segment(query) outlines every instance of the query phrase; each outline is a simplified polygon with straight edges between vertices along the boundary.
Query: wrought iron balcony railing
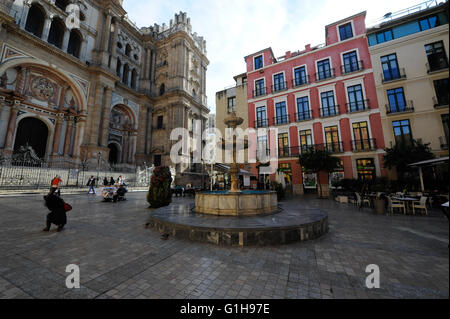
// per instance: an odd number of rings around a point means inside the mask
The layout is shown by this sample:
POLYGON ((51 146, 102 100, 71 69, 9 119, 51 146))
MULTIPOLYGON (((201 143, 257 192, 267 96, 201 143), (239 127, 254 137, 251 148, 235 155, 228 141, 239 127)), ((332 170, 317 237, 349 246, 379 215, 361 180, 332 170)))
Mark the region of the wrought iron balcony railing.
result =
POLYGON ((364 111, 370 109, 370 100, 368 99, 365 100, 355 101, 354 102, 346 103, 346 108, 348 113, 351 113, 364 111))
POLYGON ((299 77, 295 77, 292 81, 292 87, 296 87, 309 84, 310 83, 310 79, 309 75, 305 75, 307 76, 299 77))
POLYGON ((440 136, 439 138, 440 146, 442 150, 448 150, 449 146, 448 148, 448 137, 440 136))
POLYGON ((264 95, 268 94, 268 92, 267 87, 260 87, 262 88, 258 88, 254 90, 253 91, 253 97, 263 96, 264 95))
POLYGON ((276 83, 271 86, 272 92, 272 93, 281 91, 289 89, 288 88, 288 83, 286 82, 278 82, 280 83, 276 83))
POLYGON ((376 139, 372 139, 352 140, 352 149, 354 152, 373 151, 377 149, 376 139))
POLYGON ((328 69, 330 70, 315 73, 315 81, 322 81, 327 79, 334 78, 335 76, 335 70, 334 68, 328 69))
POLYGON ((448 107, 449 103, 449 94, 447 91, 446 94, 441 96, 431 98, 433 99, 433 104, 435 108, 446 107, 448 107))
POLYGON ((359 71, 364 70, 364 64, 362 60, 360 61, 358 61, 350 63, 344 63, 341 67, 341 72, 343 75, 359 71))
POLYGON ((314 146, 316 150, 325 150, 332 153, 343 153, 344 151, 343 142, 339 141, 339 142, 326 143, 322 144, 315 144, 314 146))
POLYGON ((414 112, 413 100, 407 100, 404 106, 395 106, 391 107, 390 105, 385 105, 387 115, 388 114, 394 114, 407 113, 414 112))
POLYGON ((273 120, 273 125, 279 125, 288 124, 290 123, 290 119, 289 115, 284 115, 282 116, 274 117, 273 120))
POLYGON ((302 112, 296 113, 295 114, 295 121, 299 122, 302 121, 312 120, 313 119, 312 115, 312 111, 310 110, 302 112))
POLYGON ((438 54, 433 54, 428 56, 428 62, 426 63, 427 73, 430 73, 439 71, 444 70, 449 68, 449 65, 446 57, 445 54, 437 53, 438 54))
POLYGON ((406 79, 406 75, 405 70, 404 68, 394 68, 396 69, 391 69, 385 70, 382 74, 381 72, 382 83, 385 83, 398 80, 406 79))
POLYGON ((319 109, 320 113, 320 117, 323 118, 335 116, 340 115, 339 109, 339 105, 336 105, 331 107, 325 108, 321 108, 319 109))
POLYGON ((255 124, 255 128, 266 127, 270 126, 269 125, 269 123, 268 119, 258 119, 254 122, 255 124))

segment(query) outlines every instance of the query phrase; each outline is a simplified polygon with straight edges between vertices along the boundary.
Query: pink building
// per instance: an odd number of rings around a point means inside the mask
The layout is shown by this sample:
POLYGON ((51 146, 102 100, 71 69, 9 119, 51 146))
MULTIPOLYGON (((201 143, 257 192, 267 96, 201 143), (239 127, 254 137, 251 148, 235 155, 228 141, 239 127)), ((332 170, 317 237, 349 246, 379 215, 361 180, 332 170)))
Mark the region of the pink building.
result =
MULTIPOLYGON (((315 187, 316 177, 303 172, 298 162, 298 154, 307 147, 326 148, 340 158, 342 167, 332 174, 332 178, 360 178, 369 179, 386 175, 382 162, 384 141, 371 61, 366 37, 365 11, 325 26, 326 44, 313 47, 306 45, 304 50, 296 52, 287 51, 284 57, 276 58, 270 47, 245 57, 247 67, 249 128, 276 127, 278 130, 276 139, 279 167, 284 172, 286 181, 293 185, 294 194, 302 194, 304 189, 315 187)), ((270 147, 267 136, 262 131, 258 136, 258 153, 270 147)), ((261 181, 265 178, 259 174, 259 163, 252 165, 252 171, 261 181)), ((320 177, 323 184, 328 183, 320 177)), ((269 179, 275 179, 274 173, 269 179)))

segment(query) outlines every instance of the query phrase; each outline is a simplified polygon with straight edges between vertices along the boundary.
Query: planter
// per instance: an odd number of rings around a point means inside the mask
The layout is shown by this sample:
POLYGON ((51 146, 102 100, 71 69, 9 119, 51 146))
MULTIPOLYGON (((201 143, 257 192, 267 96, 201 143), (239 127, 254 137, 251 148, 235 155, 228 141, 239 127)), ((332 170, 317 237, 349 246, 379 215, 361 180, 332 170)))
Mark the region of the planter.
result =
POLYGON ((385 200, 383 199, 374 199, 374 204, 376 212, 379 215, 384 215, 385 213, 385 200))

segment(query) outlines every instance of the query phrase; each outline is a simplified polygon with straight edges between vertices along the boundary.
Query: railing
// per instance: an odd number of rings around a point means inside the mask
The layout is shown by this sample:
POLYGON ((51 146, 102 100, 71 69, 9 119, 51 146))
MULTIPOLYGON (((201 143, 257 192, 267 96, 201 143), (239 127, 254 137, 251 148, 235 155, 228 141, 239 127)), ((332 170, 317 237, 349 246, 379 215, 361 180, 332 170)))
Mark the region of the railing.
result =
POLYGON ((286 90, 288 89, 288 85, 287 82, 279 82, 281 83, 276 83, 271 86, 272 92, 272 93, 275 92, 286 90))
POLYGON ((278 157, 286 157, 295 156, 295 152, 293 155, 292 150, 292 149, 296 149, 291 147, 285 146, 287 147, 279 147, 278 150, 278 157))
POLYGON ((449 146, 448 148, 448 139, 446 137, 440 136, 439 139, 440 144, 440 148, 443 150, 448 150, 449 146))
POLYGON ((401 107, 398 107, 394 109, 391 108, 390 105, 385 105, 387 115, 388 114, 394 114, 407 113, 414 112, 413 100, 409 100, 407 102, 406 100, 406 105, 400 108, 401 107))
POLYGON ((255 128, 265 127, 268 127, 269 126, 268 119, 257 119, 255 122, 254 120, 255 128))
POLYGON ((343 63, 345 64, 341 66, 341 70, 342 74, 347 74, 363 70, 364 68, 364 64, 362 60, 361 60, 359 61, 358 61, 350 63, 343 63))
POLYGON ((335 70, 336 69, 332 68, 328 71, 319 72, 315 73, 315 81, 322 81, 327 79, 334 78, 335 76, 335 70))
POLYGON ((338 142, 327 143, 321 144, 315 144, 314 147, 317 150, 325 150, 332 153, 340 153, 344 152, 343 144, 344 143, 340 141, 338 142))
POLYGON ((336 105, 331 107, 325 108, 321 108, 319 109, 320 113, 320 117, 323 118, 335 116, 340 115, 339 109, 339 105, 336 105))
POLYGON ((302 122, 300 121, 305 121, 313 119, 312 116, 312 111, 310 110, 302 112, 298 113, 295 113, 295 121, 302 122))
POLYGON ((430 64, 429 62, 426 63, 427 73, 429 73, 444 70, 449 68, 449 63, 448 65, 447 58, 443 55, 439 56, 438 55, 437 61, 430 64))
POLYGON ((290 122, 289 115, 286 115, 282 116, 274 117, 273 120, 274 125, 279 125, 288 124, 290 122))
POLYGON ((253 97, 261 96, 264 95, 268 94, 267 89, 267 87, 261 87, 263 88, 258 88, 255 90, 253 90, 253 97))
POLYGON ((297 77, 292 80, 292 87, 296 87, 309 84, 310 83, 310 79, 309 75, 308 75, 301 77, 297 77))
POLYGON ((439 108, 444 106, 448 106, 449 104, 449 95, 447 91, 447 94, 443 96, 435 97, 433 95, 433 104, 435 108, 439 108))
POLYGON ((385 83, 398 80, 405 79, 406 79, 406 75, 405 70, 404 68, 400 68, 398 69, 392 69, 386 70, 386 72, 381 73, 382 83, 385 83))
POLYGON ((347 103, 346 104, 346 108, 348 113, 351 113, 364 111, 370 109, 370 100, 368 99, 364 100, 347 103))
POLYGON ((352 140, 352 150, 355 152, 369 151, 373 151, 377 149, 376 139, 364 139, 360 140, 352 140))

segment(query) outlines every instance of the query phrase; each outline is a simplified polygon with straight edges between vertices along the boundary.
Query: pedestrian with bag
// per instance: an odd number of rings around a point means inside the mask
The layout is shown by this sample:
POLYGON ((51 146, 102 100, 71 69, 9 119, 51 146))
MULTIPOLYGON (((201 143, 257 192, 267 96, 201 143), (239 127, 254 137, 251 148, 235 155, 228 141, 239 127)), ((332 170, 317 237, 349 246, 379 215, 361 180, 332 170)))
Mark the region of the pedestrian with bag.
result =
POLYGON ((60 196, 60 186, 62 182, 62 180, 59 175, 57 175, 52 179, 51 184, 50 193, 55 194, 58 196, 60 196))
POLYGON ((66 212, 71 210, 72 208, 70 204, 64 202, 64 200, 53 192, 51 192, 45 196, 44 195, 45 205, 50 211, 46 218, 46 227, 42 230, 48 232, 50 229, 52 223, 58 226, 57 230, 58 232, 62 231, 67 222, 66 212))
POLYGON ((87 186, 89 186, 88 194, 90 194, 90 193, 92 189, 94 196, 95 194, 95 183, 96 181, 94 177, 95 176, 91 176, 87 184, 87 186))

